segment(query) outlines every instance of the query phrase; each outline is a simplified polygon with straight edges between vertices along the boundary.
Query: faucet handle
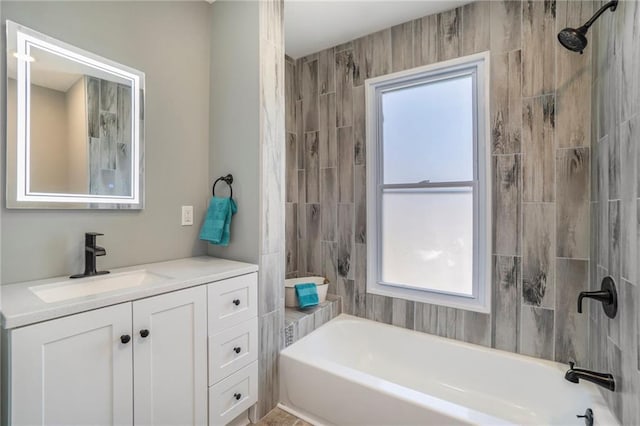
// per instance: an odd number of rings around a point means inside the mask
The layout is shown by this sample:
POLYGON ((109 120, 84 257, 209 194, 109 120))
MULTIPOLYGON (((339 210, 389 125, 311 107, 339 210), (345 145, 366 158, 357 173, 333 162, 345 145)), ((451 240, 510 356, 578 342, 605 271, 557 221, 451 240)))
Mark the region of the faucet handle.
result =
POLYGON ((96 242, 97 236, 103 236, 104 234, 96 232, 86 232, 85 235, 85 246, 92 247, 96 247, 96 242))
POLYGON ((570 369, 574 369, 575 365, 575 363, 576 362, 572 361, 567 362, 569 363, 570 369))

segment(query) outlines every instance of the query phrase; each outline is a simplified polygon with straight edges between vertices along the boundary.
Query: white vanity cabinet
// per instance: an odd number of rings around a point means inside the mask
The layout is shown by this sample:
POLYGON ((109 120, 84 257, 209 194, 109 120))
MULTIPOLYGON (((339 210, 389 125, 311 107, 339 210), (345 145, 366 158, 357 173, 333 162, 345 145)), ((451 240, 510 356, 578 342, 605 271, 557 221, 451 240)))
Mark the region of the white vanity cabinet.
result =
POLYGON ((130 336, 132 328, 132 314, 130 302, 40 323, 9 331, 8 344, 10 371, 6 379, 10 385, 10 406, 3 408, 9 416, 8 425, 86 425, 131 424, 133 419, 133 400, 132 343, 121 343, 121 336, 130 336))
POLYGON ((248 274, 213 284, 208 285, 209 360, 209 425, 214 426, 227 424, 257 402, 258 386, 258 361, 257 274, 248 274))
MULTIPOLYGON (((106 292, 51 302, 41 298, 35 290, 57 285, 65 291, 77 282, 63 277, 3 286, 2 335, 2 423, 9 425, 126 425, 199 426, 229 424, 257 402, 258 382, 258 301, 256 265, 203 256, 115 270, 107 277, 124 276, 143 269, 147 276, 160 278, 132 290, 106 292)), ((100 281, 80 281, 83 287, 100 281)))
POLYGON ((133 334, 134 408, 134 425, 207 425, 207 306, 205 285, 187 289, 133 302, 133 334))
POLYGON ((207 331, 206 286, 191 288, 43 322, 9 331, 8 340, 10 355, 10 424, 17 425, 126 425, 207 425, 207 331))

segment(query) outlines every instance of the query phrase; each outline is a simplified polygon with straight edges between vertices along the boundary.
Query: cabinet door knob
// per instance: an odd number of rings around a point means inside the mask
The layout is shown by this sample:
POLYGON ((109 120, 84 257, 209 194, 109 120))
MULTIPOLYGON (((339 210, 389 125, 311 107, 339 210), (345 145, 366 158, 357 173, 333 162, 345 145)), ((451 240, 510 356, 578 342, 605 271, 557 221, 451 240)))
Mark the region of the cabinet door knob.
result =
POLYGON ((239 299, 235 299, 234 298, 233 303, 235 306, 239 306, 240 302, 240 300, 239 299))
POLYGON ((236 400, 240 400, 242 398, 242 394, 238 393, 234 393, 234 397, 236 400))
POLYGON ((236 354, 239 354, 241 351, 241 347, 234 347, 233 349, 236 354))
POLYGON ((149 336, 149 334, 150 334, 148 329, 143 329, 141 330, 140 331, 140 336, 143 338, 145 338, 149 336))
POLYGON ((125 334, 120 337, 122 344, 127 344, 131 339, 131 337, 129 335, 125 334))

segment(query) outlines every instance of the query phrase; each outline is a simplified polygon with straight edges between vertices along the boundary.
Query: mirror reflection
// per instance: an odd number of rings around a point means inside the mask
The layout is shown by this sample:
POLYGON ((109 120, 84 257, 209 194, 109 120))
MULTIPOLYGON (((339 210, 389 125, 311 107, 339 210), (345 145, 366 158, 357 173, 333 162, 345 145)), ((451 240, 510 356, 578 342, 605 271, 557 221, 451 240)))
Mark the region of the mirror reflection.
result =
MULTIPOLYGON (((86 52, 68 50, 69 46, 34 32, 14 24, 16 28, 15 37, 8 37, 8 43, 15 40, 15 46, 7 46, 7 113, 8 161, 16 160, 15 165, 9 163, 7 169, 15 171, 15 181, 9 176, 8 185, 17 184, 16 201, 88 203, 109 204, 132 204, 141 206, 139 161, 141 157, 140 129, 142 121, 133 119, 141 114, 141 101, 133 93, 142 93, 143 74, 114 66, 112 62, 103 59, 99 61, 86 52), (21 41, 20 30, 25 30, 26 37, 21 41)), ((13 207, 10 199, 7 206, 13 207)))

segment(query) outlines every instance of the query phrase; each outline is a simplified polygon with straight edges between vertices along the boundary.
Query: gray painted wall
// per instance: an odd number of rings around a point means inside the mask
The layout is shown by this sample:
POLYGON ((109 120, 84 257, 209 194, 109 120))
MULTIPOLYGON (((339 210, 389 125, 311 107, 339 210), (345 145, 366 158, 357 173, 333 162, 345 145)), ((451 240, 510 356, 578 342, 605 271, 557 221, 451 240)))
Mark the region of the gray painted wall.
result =
MULTIPOLYGON (((206 245, 198 240, 199 229, 209 197, 209 106, 211 23, 209 12, 211 6, 204 2, 20 2, 2 1, 2 20, 10 19, 87 50, 146 72, 146 180, 145 209, 141 211, 108 211, 2 210, 2 284, 81 272, 83 266, 83 233, 87 231, 104 232, 99 243, 107 249, 107 256, 98 259, 99 267, 104 269, 206 254, 206 245), (180 205, 194 205, 194 227, 180 226, 180 205)), ((257 105, 256 101, 251 99, 246 105, 257 105)), ((4 160, 1 176, 4 182, 4 160)))
MULTIPOLYGON (((233 217, 231 229, 231 244, 227 247, 209 246, 209 254, 223 258, 258 263, 259 237, 259 141, 260 136, 259 113, 259 47, 258 2, 214 2, 211 8, 211 77, 210 168, 210 182, 228 173, 234 174, 233 194, 238 206, 238 213, 233 217)), ((229 192, 222 181, 215 190, 218 195, 225 196, 229 192)))
POLYGON ((625 425, 639 425, 640 421, 640 266, 639 258, 640 242, 640 72, 640 30, 638 26, 639 2, 621 2, 614 13, 606 12, 593 27, 589 40, 593 52, 592 121, 592 183, 591 206, 592 210, 591 251, 591 289, 599 289, 601 280, 608 275, 613 277, 617 285, 618 313, 615 319, 608 319, 598 303, 590 301, 590 342, 589 359, 592 369, 612 373, 616 378, 616 392, 602 391, 618 419, 625 425))
MULTIPOLYGON (((233 218, 231 230, 231 244, 227 247, 210 246, 209 253, 219 257, 253 262, 259 264, 259 382, 260 401, 252 412, 252 421, 261 418, 278 403, 278 359, 284 315, 283 285, 284 281, 284 203, 282 183, 284 179, 284 75, 283 0, 242 1, 216 2, 212 5, 211 88, 211 180, 230 172, 234 175, 234 197, 238 204, 238 212, 233 218)), ((224 184, 219 184, 216 195, 228 194, 224 184)))

